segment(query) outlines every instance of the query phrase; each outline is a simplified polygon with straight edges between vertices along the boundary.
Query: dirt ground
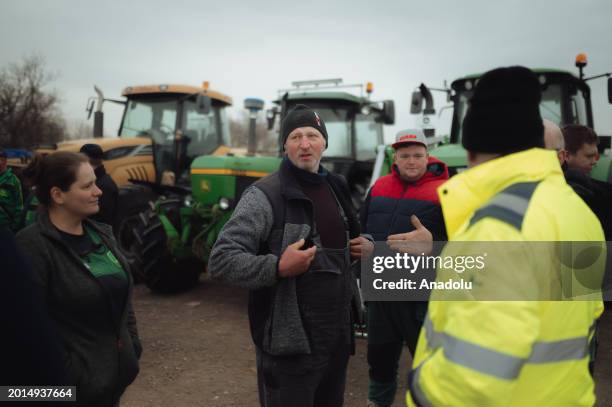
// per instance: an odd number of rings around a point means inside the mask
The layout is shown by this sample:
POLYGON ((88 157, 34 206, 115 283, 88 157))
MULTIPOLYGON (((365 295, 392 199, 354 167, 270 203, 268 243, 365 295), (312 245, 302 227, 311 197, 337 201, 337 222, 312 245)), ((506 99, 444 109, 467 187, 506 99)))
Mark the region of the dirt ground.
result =
MULTIPOLYGON (((247 292, 241 289, 220 284, 203 276, 198 286, 189 292, 171 296, 162 296, 151 293, 144 285, 135 286, 134 305, 144 349, 139 376, 127 390, 121 401, 121 407, 188 406, 258 406, 256 379, 255 354, 249 333, 246 308, 247 292)), ((607 312, 601 324, 599 357, 596 372, 598 406, 612 406, 612 314, 607 312)), ((345 401, 345 407, 365 407, 368 380, 365 339, 358 339, 356 355, 349 362, 345 401)), ((410 361, 409 353, 405 351, 402 357, 400 379, 403 389, 410 361)), ((398 395, 394 406, 403 406, 403 390, 398 395)))

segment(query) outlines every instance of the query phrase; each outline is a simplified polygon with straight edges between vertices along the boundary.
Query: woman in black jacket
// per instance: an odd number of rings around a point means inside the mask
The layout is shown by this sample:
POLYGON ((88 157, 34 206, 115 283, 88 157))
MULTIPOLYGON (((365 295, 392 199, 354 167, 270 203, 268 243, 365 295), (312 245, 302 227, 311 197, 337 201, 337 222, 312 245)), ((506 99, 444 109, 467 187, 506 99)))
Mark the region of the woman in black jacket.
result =
POLYGON ((99 210, 98 202, 101 192, 96 186, 94 172, 86 157, 78 153, 60 152, 35 159, 30 168, 41 208, 36 222, 17 234, 17 241, 28 256, 38 283, 45 294, 46 307, 61 336, 64 361, 71 385, 77 386, 77 404, 84 406, 118 406, 120 396, 138 373, 138 361, 141 351, 131 300, 133 282, 125 259, 118 248, 110 227, 87 219, 99 210))

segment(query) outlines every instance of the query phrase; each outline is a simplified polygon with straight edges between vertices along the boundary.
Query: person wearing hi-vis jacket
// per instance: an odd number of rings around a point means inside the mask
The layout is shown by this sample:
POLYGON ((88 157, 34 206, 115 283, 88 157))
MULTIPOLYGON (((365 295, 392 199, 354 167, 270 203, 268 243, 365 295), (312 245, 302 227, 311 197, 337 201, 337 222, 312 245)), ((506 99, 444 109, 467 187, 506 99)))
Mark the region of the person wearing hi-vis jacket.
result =
MULTIPOLYGON (((585 242, 602 248, 604 237, 598 219, 565 181, 555 151, 544 150, 543 125, 540 113, 541 85, 536 75, 524 66, 490 70, 478 81, 464 121, 462 143, 468 153, 469 169, 454 177, 438 189, 449 241, 442 253, 446 255, 454 247, 479 248, 485 242, 503 242, 503 249, 488 255, 486 268, 474 281, 475 293, 495 292, 501 295, 497 298, 445 301, 460 296, 449 291, 433 291, 408 381, 407 405, 416 406, 593 406, 595 402, 594 383, 589 371, 589 344, 593 336, 594 323, 604 310, 600 290, 586 299, 560 302, 559 297, 541 295, 560 281, 554 278, 561 270, 554 261, 554 250, 538 251, 538 247, 556 247, 551 242, 585 242), (547 281, 538 280, 546 271, 552 277, 547 281)), ((601 252, 593 269, 603 273, 601 252)), ((444 270, 438 267, 437 281, 442 279, 444 270)))

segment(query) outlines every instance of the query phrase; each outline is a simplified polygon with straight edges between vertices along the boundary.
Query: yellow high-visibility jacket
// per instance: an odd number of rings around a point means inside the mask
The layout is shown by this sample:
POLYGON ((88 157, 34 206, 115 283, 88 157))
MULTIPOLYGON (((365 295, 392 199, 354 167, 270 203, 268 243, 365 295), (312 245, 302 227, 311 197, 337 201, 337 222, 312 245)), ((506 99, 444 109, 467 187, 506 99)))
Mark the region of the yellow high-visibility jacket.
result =
MULTIPOLYGON (((444 301, 445 292, 433 291, 426 320, 421 333, 409 380, 409 391, 406 398, 408 406, 591 406, 595 404, 594 383, 588 371, 589 343, 593 335, 594 323, 604 310, 601 295, 578 301, 444 301)), ((438 189, 450 241, 482 242, 501 241, 534 242, 579 241, 601 242, 605 240, 601 226, 596 217, 566 183, 554 151, 533 148, 486 162, 454 177, 438 189)), ((504 269, 481 281, 485 285, 506 284, 504 269)), ((527 274, 534 263, 508 255, 507 262, 522 261, 525 267, 512 271, 527 274)))

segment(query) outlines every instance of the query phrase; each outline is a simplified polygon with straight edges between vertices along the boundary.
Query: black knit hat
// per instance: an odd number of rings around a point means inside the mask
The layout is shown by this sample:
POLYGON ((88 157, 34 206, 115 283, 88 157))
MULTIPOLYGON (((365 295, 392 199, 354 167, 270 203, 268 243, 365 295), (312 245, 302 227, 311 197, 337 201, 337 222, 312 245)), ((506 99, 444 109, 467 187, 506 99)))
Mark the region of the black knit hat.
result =
POLYGON ((80 152, 81 153, 85 154, 89 158, 95 160, 102 160, 104 157, 102 148, 97 144, 87 143, 89 144, 85 144, 81 147, 80 152))
POLYGON ((324 138, 327 146, 328 136, 324 122, 318 114, 308 106, 302 104, 298 104, 287 113, 281 124, 281 136, 283 147, 289 134, 298 127, 312 127, 320 131, 324 138))
POLYGON ((535 74, 525 67, 515 66, 492 70, 484 74, 478 81, 466 115, 463 122, 463 130, 462 143, 465 150, 477 152, 507 154, 524 150, 535 147, 544 147, 544 130, 539 108, 541 97, 541 90, 539 82, 535 74))

